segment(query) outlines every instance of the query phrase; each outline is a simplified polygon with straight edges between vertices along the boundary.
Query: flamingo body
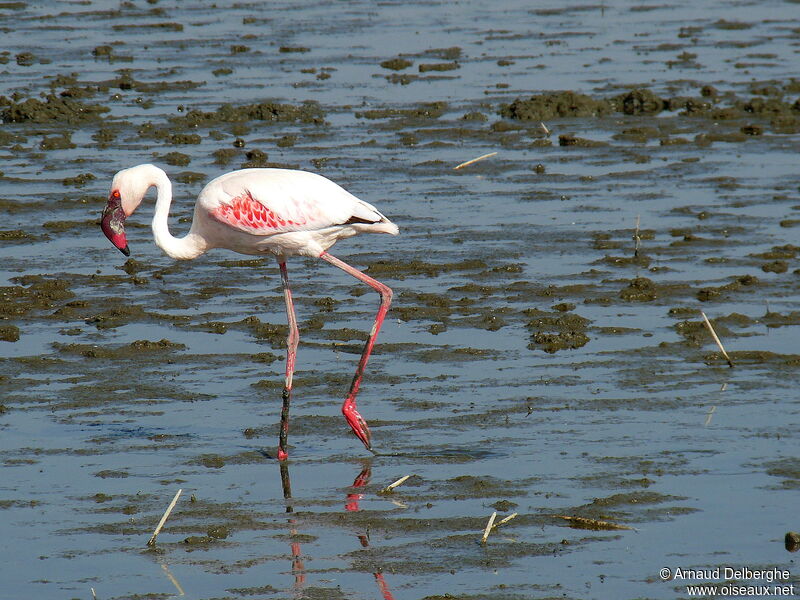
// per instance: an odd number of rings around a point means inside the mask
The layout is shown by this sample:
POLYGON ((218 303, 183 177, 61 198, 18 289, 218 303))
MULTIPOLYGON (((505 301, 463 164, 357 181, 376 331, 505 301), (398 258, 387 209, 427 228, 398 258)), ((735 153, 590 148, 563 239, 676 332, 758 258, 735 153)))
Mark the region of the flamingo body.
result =
POLYGON ((101 228, 108 239, 126 256, 130 254, 124 227, 125 220, 134 213, 151 187, 156 187, 157 196, 152 228, 156 244, 170 257, 181 260, 193 259, 213 248, 224 248, 246 255, 274 255, 279 264, 289 324, 286 371, 278 455, 282 461, 287 457, 288 416, 296 352, 299 336, 286 266, 287 257, 297 255, 321 258, 368 284, 381 295, 381 304, 342 410, 351 428, 367 448, 371 450, 371 437, 366 423, 356 409, 355 399, 367 361, 391 300, 391 289, 328 253, 328 249, 339 240, 361 233, 384 233, 396 235, 399 229, 372 205, 359 199, 325 177, 309 172, 284 169, 244 169, 221 175, 208 183, 197 198, 190 230, 183 238, 175 238, 168 230, 168 218, 172 195, 172 184, 163 170, 151 164, 143 164, 120 171, 113 178, 109 198, 101 219, 101 228))
POLYGON ((273 254, 280 257, 299 255, 317 257, 339 240, 364 232, 397 234, 399 229, 372 205, 359 199, 325 177, 311 172, 285 169, 247 169, 230 172, 213 179, 201 191, 196 203, 191 229, 185 238, 175 239, 168 232, 166 219, 171 201, 171 184, 164 171, 153 165, 146 164, 119 171, 112 182, 112 194, 118 189, 122 200, 121 205, 126 218, 134 212, 150 187, 157 187, 158 195, 153 229, 156 242, 169 256, 178 259, 192 259, 212 248, 219 247, 250 255, 273 254))

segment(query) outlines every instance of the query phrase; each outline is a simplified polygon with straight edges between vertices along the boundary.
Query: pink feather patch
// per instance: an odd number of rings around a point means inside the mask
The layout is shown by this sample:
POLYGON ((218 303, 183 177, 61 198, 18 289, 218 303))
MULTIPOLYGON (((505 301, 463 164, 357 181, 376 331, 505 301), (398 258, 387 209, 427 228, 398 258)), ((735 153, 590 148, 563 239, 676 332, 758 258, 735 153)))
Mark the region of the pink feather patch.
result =
POLYGON ((251 192, 245 191, 244 193, 217 207, 212 213, 216 219, 241 230, 257 234, 263 234, 273 232, 294 230, 306 224, 305 219, 297 221, 285 218, 271 210, 252 196, 251 192))

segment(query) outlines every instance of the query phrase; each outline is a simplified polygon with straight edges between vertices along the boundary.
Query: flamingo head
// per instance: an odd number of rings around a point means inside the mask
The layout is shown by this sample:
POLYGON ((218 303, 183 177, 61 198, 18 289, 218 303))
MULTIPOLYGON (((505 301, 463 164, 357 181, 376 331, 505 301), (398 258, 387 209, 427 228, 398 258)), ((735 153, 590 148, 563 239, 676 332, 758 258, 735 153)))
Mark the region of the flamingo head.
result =
POLYGON ((139 206, 149 188, 157 183, 159 174, 165 178, 164 172, 151 164, 144 164, 119 171, 113 178, 108 202, 102 214, 101 221, 101 228, 106 237, 126 256, 130 255, 123 223, 139 206))
POLYGON ((124 225, 125 220, 127 216, 122 206, 122 200, 119 190, 115 189, 110 194, 107 205, 103 211, 101 218, 101 228, 104 234, 112 243, 117 248, 126 256, 130 256, 130 251, 128 245, 124 225))

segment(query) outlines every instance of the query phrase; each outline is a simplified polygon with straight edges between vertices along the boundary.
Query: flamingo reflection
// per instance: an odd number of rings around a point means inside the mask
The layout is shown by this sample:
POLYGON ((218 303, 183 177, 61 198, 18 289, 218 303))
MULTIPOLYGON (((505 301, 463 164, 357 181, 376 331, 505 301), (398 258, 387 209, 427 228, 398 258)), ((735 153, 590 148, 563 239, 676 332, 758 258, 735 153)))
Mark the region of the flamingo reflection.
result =
MULTIPOLYGON (((305 584, 305 571, 300 542, 296 541, 292 541, 290 545, 292 557, 292 573, 295 579, 294 586, 294 590, 302 590, 305 584)), ((288 501, 292 499, 291 485, 288 466, 284 461, 279 464, 284 499, 288 501)), ((297 536, 296 519, 290 518, 288 521, 290 525, 290 535, 293 537, 297 536)), ((293 506, 287 502, 286 509, 286 513, 293 513, 293 506)))
MULTIPOLYGON (((371 476, 371 462, 366 461, 364 467, 355 479, 352 485, 353 491, 347 494, 345 508, 347 512, 356 512, 360 510, 359 503, 364 494, 357 490, 364 487, 369 483, 371 476)), ((291 542, 292 562, 292 573, 295 579, 294 587, 297 591, 302 589, 305 583, 305 570, 300 542, 291 542)), ((289 502, 292 496, 288 463, 283 462, 279 465, 284 499, 287 501, 286 508, 286 513, 293 513, 293 507, 289 502)), ((392 593, 387 584, 382 573, 378 571, 373 574, 383 599, 388 600, 395 600, 392 593)), ((361 547, 369 548, 369 539, 368 532, 357 534, 361 547)), ((290 532, 292 536, 296 536, 298 532, 296 526, 296 519, 290 518, 288 522, 291 527, 290 532)))

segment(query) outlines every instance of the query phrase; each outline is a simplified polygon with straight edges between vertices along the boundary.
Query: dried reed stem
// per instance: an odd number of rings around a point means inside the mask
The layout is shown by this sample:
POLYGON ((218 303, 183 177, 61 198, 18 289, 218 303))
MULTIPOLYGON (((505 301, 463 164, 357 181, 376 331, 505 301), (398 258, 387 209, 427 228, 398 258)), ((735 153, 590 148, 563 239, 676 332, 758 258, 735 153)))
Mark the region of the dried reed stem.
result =
POLYGON ((494 525, 494 527, 498 527, 508 522, 517 516, 519 514, 515 512, 508 516, 503 519, 494 525))
POLYGON ((638 258, 639 254, 640 246, 641 242, 640 231, 640 217, 641 216, 637 215, 635 225, 635 229, 633 237, 635 243, 634 252, 634 257, 638 258))
POLYGON ((182 489, 179 489, 170 503, 153 533, 147 544, 149 546, 155 545, 156 539, 158 535, 163 527, 170 514, 174 508, 182 492, 182 489))
POLYGON ((490 517, 487 524, 482 537, 481 544, 486 544, 489 534, 494 526, 494 522, 498 513, 495 510, 490 517))
POLYGON ((412 476, 410 475, 406 475, 397 480, 381 490, 381 493, 386 493, 391 492, 395 488, 402 484, 412 476))
POLYGON ((491 152, 467 161, 460 164, 454 167, 453 170, 457 170, 470 165, 477 162, 496 155, 499 152, 491 152))
POLYGON ((720 350, 723 355, 727 361, 729 367, 733 367, 734 365, 731 359, 724 348, 712 325, 707 317, 704 312, 701 311, 701 314, 707 327, 720 350))

